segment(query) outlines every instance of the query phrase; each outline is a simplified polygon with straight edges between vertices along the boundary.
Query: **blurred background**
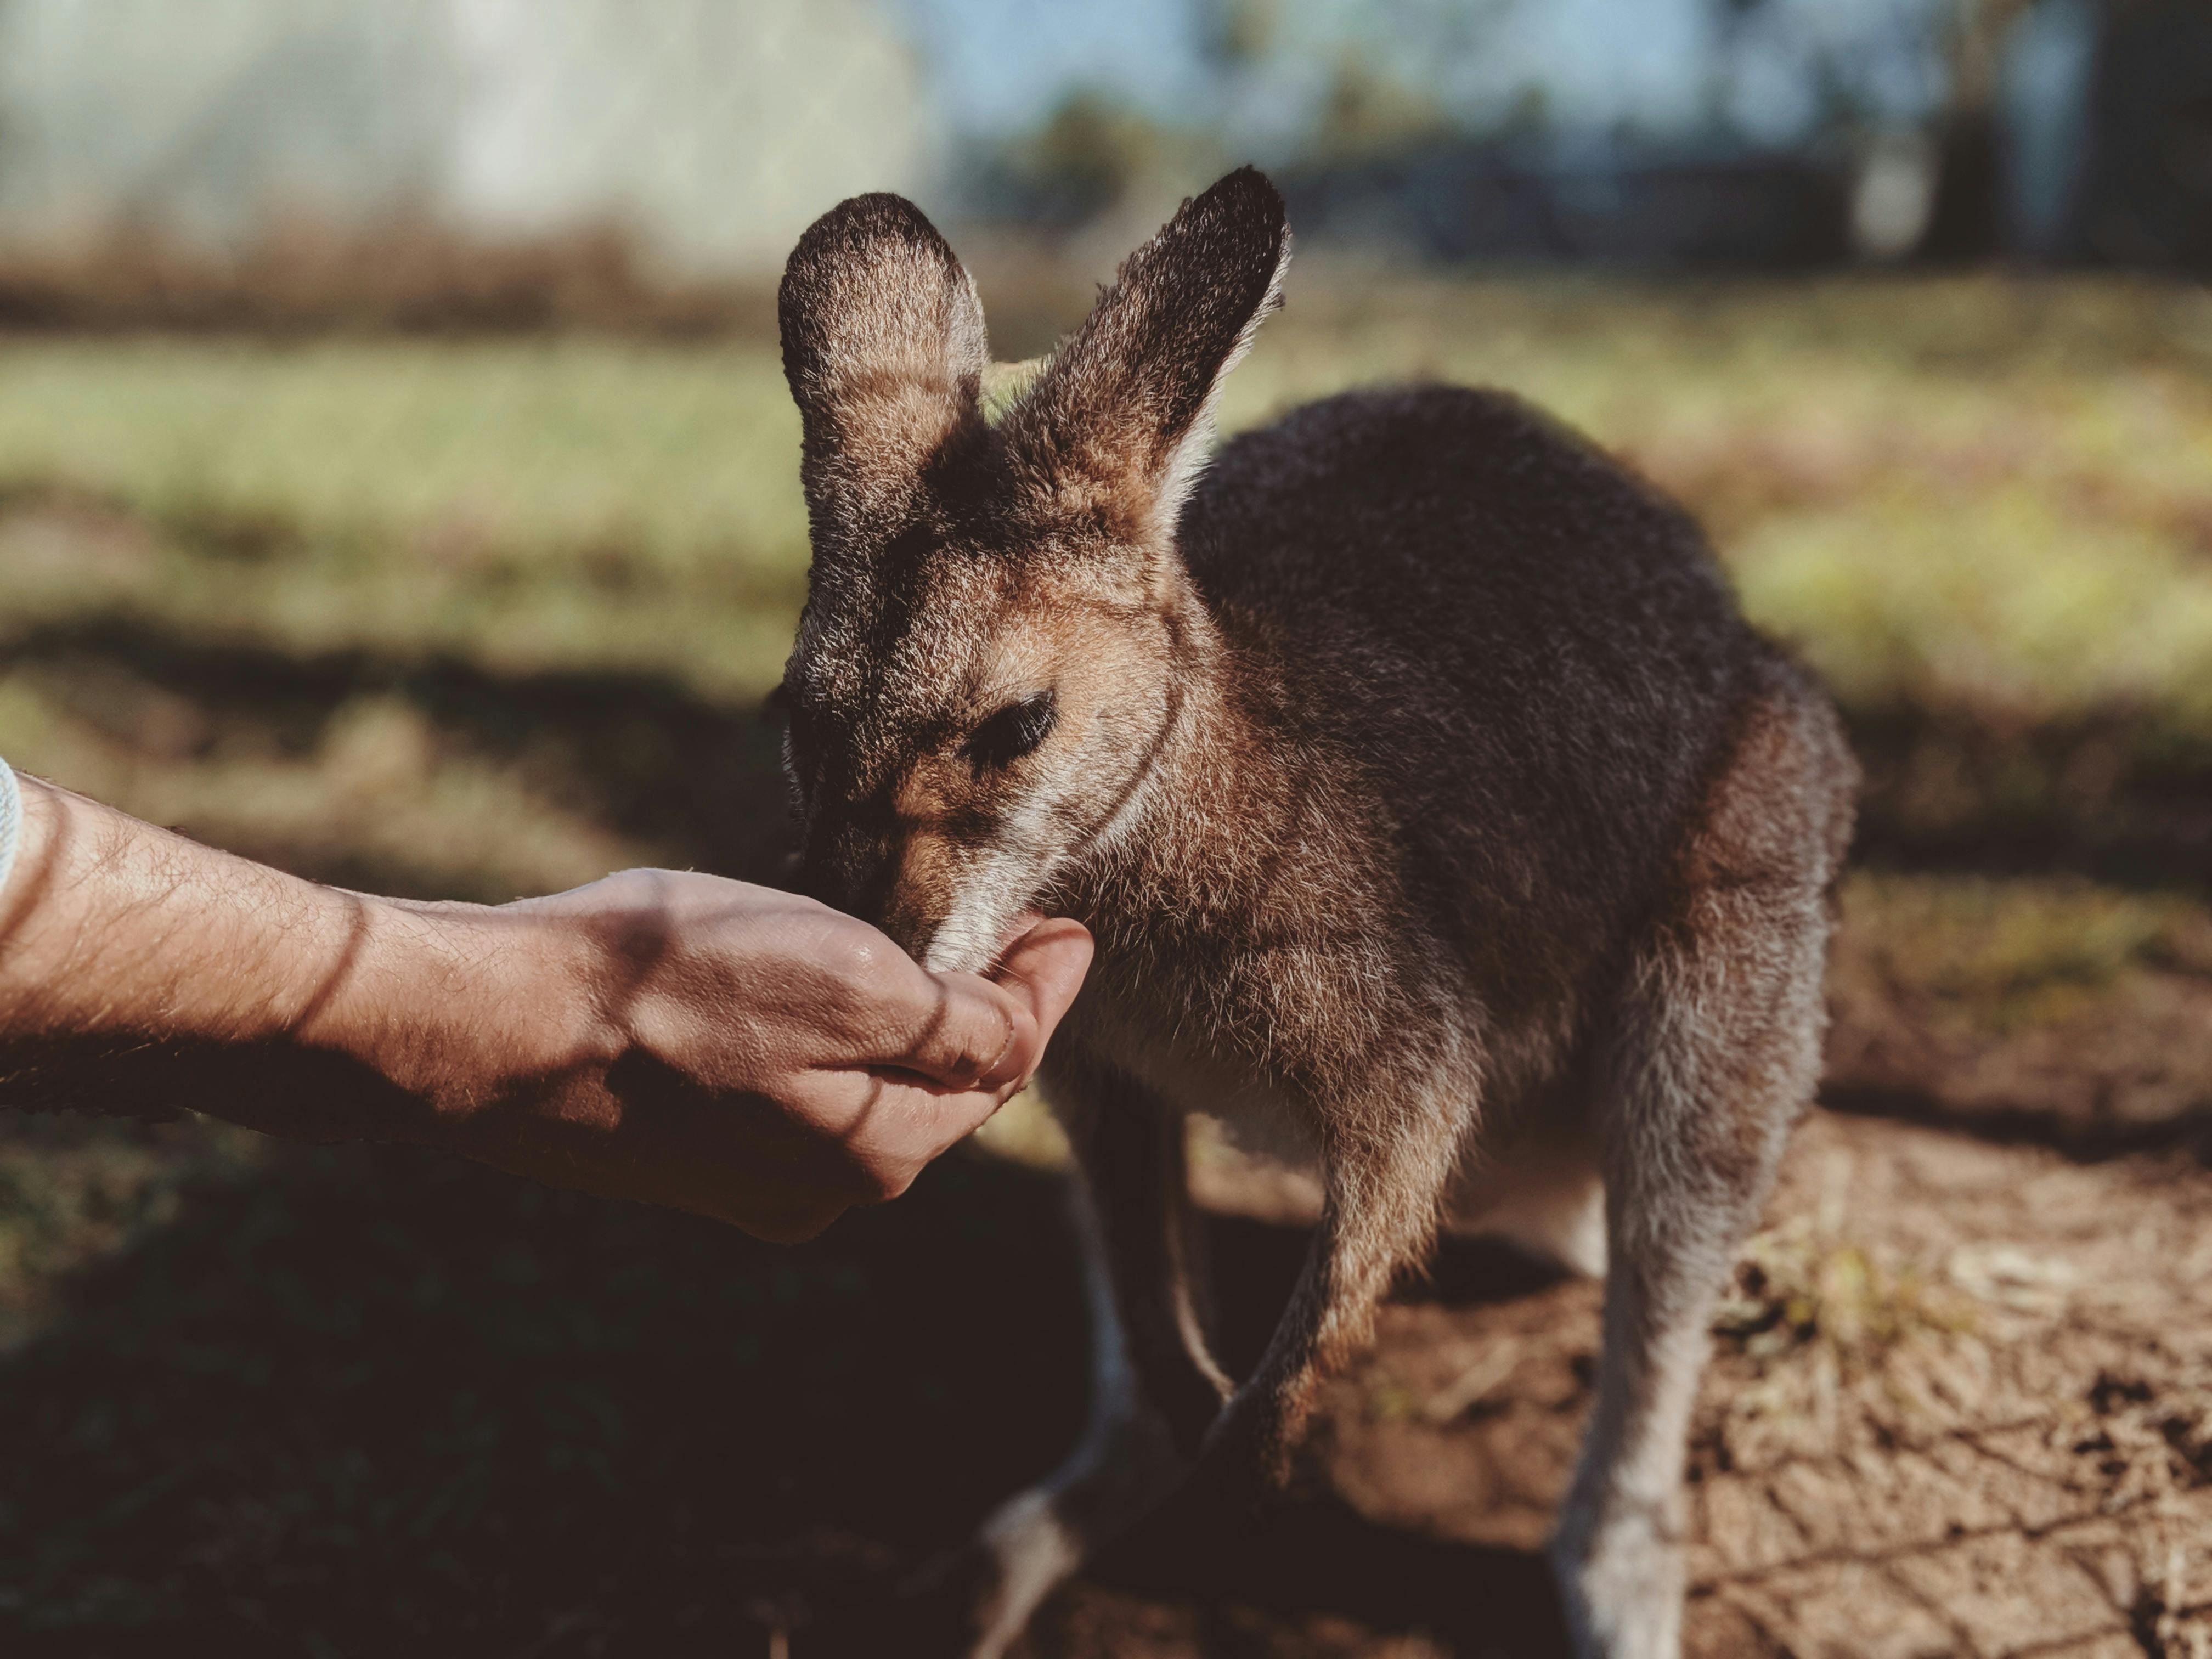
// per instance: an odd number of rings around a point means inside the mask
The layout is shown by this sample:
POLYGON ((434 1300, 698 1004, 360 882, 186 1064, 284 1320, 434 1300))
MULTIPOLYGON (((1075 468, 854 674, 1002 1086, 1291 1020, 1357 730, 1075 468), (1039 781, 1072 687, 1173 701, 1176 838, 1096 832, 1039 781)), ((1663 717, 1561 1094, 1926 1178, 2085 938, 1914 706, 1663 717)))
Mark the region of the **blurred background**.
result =
MULTIPOLYGON (((1559 413, 1698 511, 1751 612, 1828 678, 1869 775, 1856 867, 1842 894, 1828 1082, 1725 1315, 1693 1454, 1695 1654, 2212 1653, 2212 15, 2200 0, 0 0, 0 755, 204 840, 349 886, 495 902, 653 861, 773 880, 786 830, 771 689, 805 589, 805 524, 772 315, 781 259, 807 222, 846 194, 892 188, 921 202, 978 273, 1000 359, 1045 351, 1177 199, 1247 160, 1283 185, 1299 241, 1286 304, 1228 388, 1231 428, 1345 386, 1415 376, 1505 386, 1559 413)), ((0 1644, 11 1653, 738 1653, 905 1652, 841 1627, 1065 1448, 1082 1410, 1083 1344, 1048 1122, 1024 1101, 906 1199, 796 1251, 383 1148, 286 1149, 208 1122, 0 1116, 0 1644)), ((1595 1293, 1462 1244, 1388 1311, 1380 1352, 1334 1386, 1297 1503, 1262 1524, 1151 1529, 1047 1608, 1035 1655, 1431 1655, 1555 1651, 1534 1551, 1571 1456, 1595 1342, 1595 1293)), ((1296 1261, 1310 1190, 1203 1133, 1197 1146, 1235 1355, 1255 1352, 1296 1261)))

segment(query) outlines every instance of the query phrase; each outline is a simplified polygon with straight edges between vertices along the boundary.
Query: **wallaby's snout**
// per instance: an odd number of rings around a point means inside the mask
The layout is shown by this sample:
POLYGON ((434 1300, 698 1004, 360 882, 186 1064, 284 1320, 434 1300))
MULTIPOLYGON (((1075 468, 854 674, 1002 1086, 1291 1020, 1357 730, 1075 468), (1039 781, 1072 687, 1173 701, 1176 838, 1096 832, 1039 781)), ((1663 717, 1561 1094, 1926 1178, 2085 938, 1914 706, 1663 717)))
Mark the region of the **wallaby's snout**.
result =
POLYGON ((1035 890, 1034 872, 1001 859, 983 860, 977 843, 992 823, 987 817, 965 824, 956 817, 924 809, 904 817, 879 805, 849 811, 836 805, 822 811, 807 827, 799 867, 799 889, 813 898, 872 922, 918 961, 945 970, 978 971, 995 955, 1010 921, 1030 908, 1035 890))
POLYGON ((799 884, 810 896, 872 922, 933 969, 975 972, 989 964, 1017 917, 1042 904, 1072 859, 1109 828, 1145 775, 1146 739, 1169 723, 1174 699, 1160 653, 1144 646, 1160 624, 1097 615, 1044 583, 1019 610, 997 599, 941 605, 943 627, 925 631, 872 684, 872 698, 842 697, 835 611, 811 615, 786 675, 792 714, 786 754, 803 824, 799 884))
POLYGON ((797 886, 808 896, 885 928, 910 952, 918 941, 911 936, 902 938, 889 927, 890 902, 898 876, 887 814, 872 828, 853 815, 823 812, 808 824, 800 853, 797 886))
MULTIPOLYGON (((939 744, 886 740, 863 724, 827 719, 799 703, 786 746, 790 769, 799 789, 803 829, 798 876, 801 891, 878 926, 916 960, 926 960, 968 893, 976 847, 994 830, 999 813, 973 789, 963 790, 939 744)), ((980 968, 981 961, 960 960, 944 966, 980 968)), ((945 721, 912 721, 926 731, 945 721)), ((1016 909, 1024 894, 1008 899, 1016 909)))

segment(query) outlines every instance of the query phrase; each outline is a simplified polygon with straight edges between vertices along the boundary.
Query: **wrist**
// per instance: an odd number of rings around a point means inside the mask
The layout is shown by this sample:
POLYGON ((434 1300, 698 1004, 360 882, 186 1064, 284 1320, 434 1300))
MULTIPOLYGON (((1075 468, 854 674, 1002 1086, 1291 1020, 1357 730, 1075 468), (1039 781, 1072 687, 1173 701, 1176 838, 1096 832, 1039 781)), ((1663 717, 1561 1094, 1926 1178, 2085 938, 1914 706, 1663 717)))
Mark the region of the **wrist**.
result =
POLYGON ((605 1070, 620 1048, 597 998, 598 965, 592 943, 563 917, 534 913, 529 906, 496 907, 368 898, 358 967, 307 1038, 340 1046, 423 1109, 398 1138, 442 1144, 466 1140, 482 1122, 507 1110, 535 1107, 581 1073, 605 1070))

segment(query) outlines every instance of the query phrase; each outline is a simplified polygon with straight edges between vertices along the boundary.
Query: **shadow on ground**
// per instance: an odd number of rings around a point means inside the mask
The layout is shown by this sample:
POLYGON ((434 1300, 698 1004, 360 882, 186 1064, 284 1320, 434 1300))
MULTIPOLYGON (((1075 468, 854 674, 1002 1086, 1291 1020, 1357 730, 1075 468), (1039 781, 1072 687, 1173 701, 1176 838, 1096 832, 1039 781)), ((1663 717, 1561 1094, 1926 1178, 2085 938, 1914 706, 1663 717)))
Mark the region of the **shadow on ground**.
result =
POLYGON ((543 1652, 637 1651, 724 1653, 773 1607, 882 1571, 1050 1462, 1073 1433, 1080 1405, 1081 1321, 1053 1181, 973 1160, 948 1160, 898 1207, 855 1215, 814 1246, 778 1251, 706 1223, 560 1194, 459 1164, 382 1150, 300 1154, 191 1195, 180 1218, 77 1281, 58 1317, 0 1364, 0 1413, 12 1448, 0 1478, 0 1649, 20 1654, 140 1651, 543 1652))
MULTIPOLYGON (((604 670, 506 673, 456 656, 415 656, 356 650, 302 654, 255 643, 207 639, 120 613, 28 629, 0 642, 0 666, 37 666, 79 688, 72 704, 125 744, 137 742, 131 698, 112 696, 118 678, 155 689, 194 709, 204 746, 240 733, 303 753, 340 708, 362 696, 398 696, 459 747, 504 762, 526 762, 550 787, 568 791, 597 820, 714 871, 774 880, 787 844, 778 721, 760 708, 708 699, 674 675, 604 670)), ((2039 725, 1988 710, 1871 708, 1845 710, 1853 745, 1867 771, 1858 847, 1863 859, 1887 868, 2016 873, 2070 872, 2124 886, 2197 886, 2212 852, 2212 753, 2120 711, 2039 725)), ((357 884, 405 885, 406 871, 307 871, 357 884)), ((240 848, 276 858, 283 848, 240 848)))
POLYGON ((1170 1626, 1196 1652, 1298 1659, 1351 1651, 1389 1651, 1374 1642, 1376 1634, 1413 1633, 1433 1650, 1481 1659, 1565 1659, 1565 1638, 1546 1566, 1527 1551, 1455 1541, 1369 1520, 1334 1495, 1310 1495, 1230 1531, 1201 1527, 1193 1517, 1171 1513, 1115 1549, 1041 1613, 1030 1640, 1035 1652, 1073 1659, 1145 1651, 1131 1638, 1147 1626, 1170 1626))
MULTIPOLYGON (((746 1653, 783 1625, 803 1656, 811 1626, 855 1598, 877 1598, 1063 1452, 1079 1427, 1085 1344, 1056 1180, 977 1158, 946 1159, 899 1206, 854 1214, 811 1246, 777 1250, 712 1224, 550 1191, 471 1166, 393 1150, 294 1152, 192 1191, 177 1218, 76 1280, 54 1319, 0 1363, 0 1411, 12 1448, 0 1480, 0 1649, 24 1655, 154 1652, 746 1653)), ((1364 1521, 1334 1497, 1309 1496, 1256 1515, 1164 1515, 1053 1606, 1036 1634, 1039 1652, 1118 1652, 1127 1620, 1187 1617, 1210 1651, 1298 1656, 1340 1651, 1312 1629, 1428 1630, 1464 1652, 1548 1653, 1542 1572, 1522 1553, 1454 1545, 1364 1521)), ((1301 1232, 1224 1218, 1214 1224, 1233 1349, 1255 1351, 1304 1249, 1301 1232)), ((1476 1301, 1517 1287, 1502 1258, 1455 1253, 1425 1296, 1476 1301)))

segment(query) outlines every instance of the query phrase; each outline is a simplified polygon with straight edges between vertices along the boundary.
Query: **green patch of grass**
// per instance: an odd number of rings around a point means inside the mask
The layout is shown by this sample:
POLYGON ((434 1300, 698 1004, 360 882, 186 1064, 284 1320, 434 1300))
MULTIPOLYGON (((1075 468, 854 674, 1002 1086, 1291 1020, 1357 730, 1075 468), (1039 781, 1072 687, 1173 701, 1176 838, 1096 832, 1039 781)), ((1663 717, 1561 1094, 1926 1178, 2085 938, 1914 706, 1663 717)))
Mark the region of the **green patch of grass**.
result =
POLYGON ((1881 1400, 1885 1418, 1923 1416, 1937 1396, 1928 1379, 1952 1374, 1974 1346, 1985 1309, 1947 1275, 1862 1243, 1839 1232, 1833 1217, 1799 1217, 1756 1234, 1742 1248, 1733 1283, 1717 1310, 1714 1328, 1722 1356, 1741 1355, 1753 1374, 1729 1394, 1721 1432, 1738 1456, 1757 1447, 1834 1450, 1854 1401, 1861 1412, 1881 1400))
POLYGON ((1867 1369, 1893 1347, 1917 1338, 1959 1333, 1972 1328, 1971 1305, 1914 1266, 1890 1264, 1859 1244, 1825 1235, 1808 1217, 1755 1234, 1740 1253, 1735 1283, 1716 1313, 1715 1330, 1755 1360, 1771 1363, 1817 1346, 1845 1370, 1867 1369))
POLYGON ((1761 623, 1800 644, 1840 696, 1851 703, 1966 707, 2022 723, 2102 708, 2130 708, 2185 731, 2212 733, 2212 562, 2146 525, 2067 514, 2044 494, 2009 484, 1964 501, 1892 495, 1823 512, 1776 515, 1744 537, 1733 558, 1747 608, 1761 623))
POLYGON ((304 650, 363 645, 460 651, 512 669, 577 665, 672 667, 708 690, 757 696, 775 680, 802 589, 805 526, 796 486, 797 425, 773 352, 741 344, 690 349, 595 340, 447 343, 40 340, 0 344, 0 489, 15 504, 0 532, 0 626, 86 614, 96 605, 167 619, 204 633, 279 641, 304 650))
POLYGON ((229 339, 27 340, 0 347, 0 477, 13 485, 70 485, 165 521, 198 526, 202 538, 248 558, 287 542, 370 542, 374 556, 422 561, 573 556, 605 547, 684 573, 732 559, 790 559, 803 551, 804 525, 794 492, 798 426, 773 349, 744 343, 702 347, 564 337, 541 341, 258 343, 229 339))
POLYGON ((2015 878, 1862 872, 1846 884, 1838 971, 1881 984, 1890 995, 1995 1032, 2014 1030, 2075 1014, 2136 974, 2152 969, 2212 975, 2212 913, 2187 896, 2118 890, 2072 878, 2015 878))
MULTIPOLYGON (((349 871, 404 871, 406 884, 428 889, 424 896, 495 901, 523 893, 556 891, 630 865, 672 861, 672 849, 611 832, 513 764, 503 764, 449 743, 418 707, 403 697, 370 693, 347 699, 323 722, 311 749, 297 756, 246 744, 167 756, 118 742, 63 705, 40 674, 0 675, 0 752, 33 774, 68 777, 74 786, 155 823, 185 825, 198 837, 240 851, 266 848, 289 865, 334 876, 349 871)), ((189 703, 138 711, 139 726, 168 718, 189 741, 198 717, 189 703)))

